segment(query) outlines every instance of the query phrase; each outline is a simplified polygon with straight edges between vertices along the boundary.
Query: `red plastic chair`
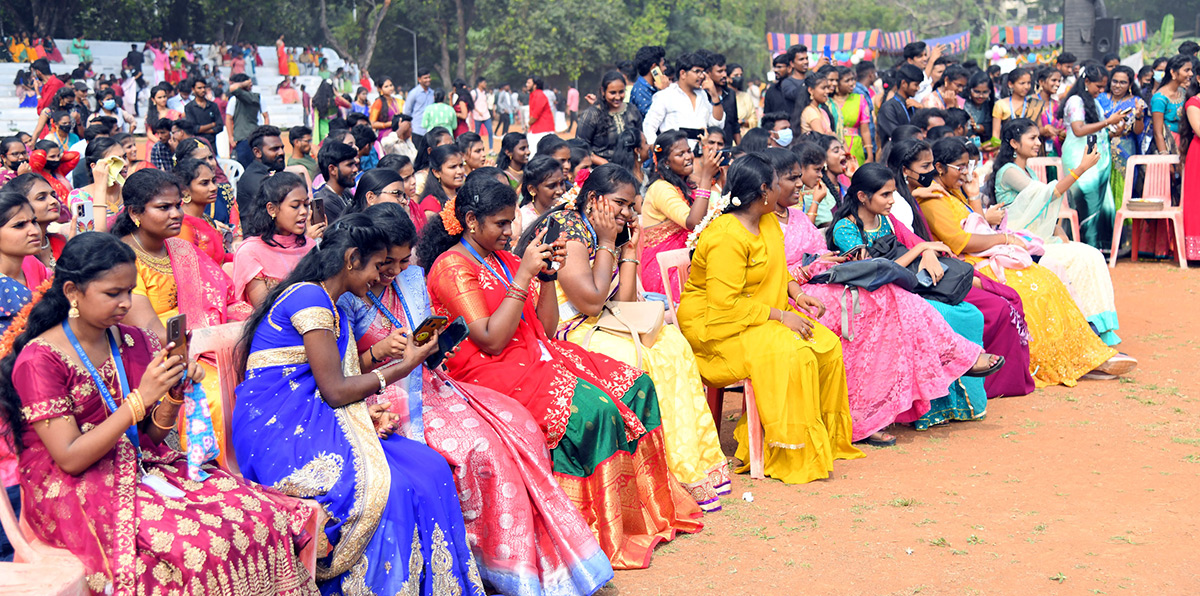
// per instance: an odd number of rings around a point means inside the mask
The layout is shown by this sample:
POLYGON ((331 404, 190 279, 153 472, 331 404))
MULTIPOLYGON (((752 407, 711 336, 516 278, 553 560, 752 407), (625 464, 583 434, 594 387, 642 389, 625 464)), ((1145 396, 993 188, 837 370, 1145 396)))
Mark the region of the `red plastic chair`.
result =
MULTIPOLYGON (((748 433, 748 446, 750 458, 750 474, 753 479, 765 479, 763 446, 764 434, 752 386, 748 378, 727 387, 706 387, 707 402, 714 420, 716 430, 720 433, 724 392, 731 388, 742 387, 744 397, 743 410, 747 417, 748 433)), ((672 275, 677 282, 677 286, 682 290, 690 272, 690 250, 686 248, 661 252, 656 255, 668 300, 668 314, 675 320, 677 304, 681 296, 677 298, 672 290, 672 275)))
POLYGON ((1178 155, 1137 155, 1129 158, 1126 164, 1126 181, 1133 181, 1137 166, 1144 166, 1146 170, 1143 199, 1158 199, 1163 201, 1164 208, 1160 210, 1134 210, 1129 208, 1134 185, 1130 182, 1124 185, 1122 207, 1116 213, 1109 266, 1115 268, 1122 230, 1122 224, 1125 219, 1132 220, 1131 230, 1132 238, 1132 261, 1137 262, 1139 247, 1138 220, 1153 220, 1164 219, 1172 222, 1180 268, 1188 269, 1184 242, 1183 217, 1182 207, 1172 207, 1171 182, 1171 167, 1179 163, 1178 155))
MULTIPOLYGON (((1034 171, 1040 181, 1049 184, 1048 169, 1052 167, 1056 170, 1056 180, 1060 179, 1064 174, 1061 158, 1056 157, 1035 157, 1027 160, 1027 166, 1034 171)), ((1059 213, 1059 220, 1069 220, 1071 227, 1072 239, 1078 242, 1081 237, 1079 217, 1077 211, 1070 207, 1068 196, 1063 195, 1059 213)))
POLYGON ((85 570, 81 561, 68 551, 49 546, 37 539, 22 520, 18 520, 6 496, 0 493, 0 522, 15 551, 13 563, 0 563, 0 593, 9 596, 83 596, 89 594, 85 579, 85 570))

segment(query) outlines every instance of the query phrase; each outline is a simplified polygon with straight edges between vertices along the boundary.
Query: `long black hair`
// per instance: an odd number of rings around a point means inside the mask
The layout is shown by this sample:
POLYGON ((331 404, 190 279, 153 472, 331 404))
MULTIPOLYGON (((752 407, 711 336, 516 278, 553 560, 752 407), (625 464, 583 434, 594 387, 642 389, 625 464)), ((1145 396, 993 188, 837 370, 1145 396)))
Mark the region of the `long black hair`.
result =
MULTIPOLYGON (((115 147, 120 147, 120 145, 110 137, 97 137, 88 143, 84 153, 84 159, 89 181, 95 183, 92 171, 93 167, 105 156, 103 155, 115 147)), ((65 201, 67 197, 63 197, 59 199, 65 201)))
POLYGON ((502 139, 501 148, 496 160, 496 166, 505 171, 512 164, 512 159, 509 154, 513 152, 519 143, 523 140, 527 141, 527 137, 522 133, 511 132, 504 135, 502 139))
POLYGON ((378 195, 387 185, 404 181, 396 171, 377 167, 368 171, 359 178, 354 196, 350 204, 346 209, 344 213, 354 213, 367 211, 368 206, 366 196, 368 192, 378 195))
POLYGON ((428 131, 424 136, 425 146, 423 151, 419 152, 415 160, 414 167, 417 171, 429 168, 430 155, 435 148, 439 146, 439 142, 444 137, 453 135, 444 127, 438 126, 428 131))
POLYGON ((378 228, 384 232, 389 246, 402 246, 415 244, 417 235, 415 226, 404 208, 397 203, 385 202, 370 206, 364 212, 378 228))
MULTIPOLYGON (((208 163, 204 160, 192 158, 186 158, 177 161, 172 171, 180 180, 185 190, 189 188, 191 183, 199 176, 199 168, 202 167, 212 170, 208 163)), ((212 172, 214 176, 216 172, 212 172)))
POLYGON ((773 185, 775 180, 775 169, 770 159, 762 153, 749 153, 733 161, 727 173, 727 188, 730 200, 722 213, 731 213, 746 209, 765 195, 773 185), (765 184, 767 189, 762 189, 765 184))
POLYGON ((1064 120, 1064 114, 1065 106, 1073 96, 1080 96, 1085 109, 1085 122, 1090 123, 1096 123, 1101 121, 1099 109, 1094 98, 1086 87, 1086 83, 1095 83, 1106 80, 1108 76, 1107 72, 1101 66, 1089 63, 1083 66, 1074 84, 1067 95, 1057 108, 1056 115, 1059 120, 1064 120))
POLYGON ((1032 128, 1037 126, 1032 120, 1025 118, 1016 118, 1005 122, 1001 128, 1000 146, 990 174, 984 185, 983 192, 994 201, 996 196, 995 190, 998 174, 1004 166, 1015 161, 1016 152, 1012 145, 1012 141, 1017 141, 1032 128))
MULTIPOLYGON (((454 215, 461 229, 465 229, 468 214, 473 212, 479 221, 506 208, 515 207, 517 200, 515 191, 507 184, 499 182, 496 178, 476 171, 469 175, 456 197, 454 215)), ((462 231, 455 234, 448 233, 439 215, 431 215, 422 230, 416 250, 419 264, 428 271, 437 258, 462 239, 462 231)))
POLYGON ((15 452, 20 452, 24 447, 21 437, 26 424, 21 412, 22 402, 12 382, 13 367, 20 353, 29 342, 66 320, 70 305, 63 292, 63 285, 69 280, 82 290, 91 282, 121 264, 134 263, 135 257, 133 250, 113 235, 97 232, 86 232, 76 236, 66 243, 56 263, 52 284, 40 300, 32 307, 24 329, 16 336, 11 350, 0 362, 0 411, 6 424, 8 437, 0 436, 0 440, 9 439, 15 452))
MULTIPOLYGON (((580 189, 574 208, 586 222, 587 218, 587 207, 591 196, 601 197, 616 192, 621 186, 628 185, 633 187, 635 194, 638 189, 637 182, 632 173, 622 166, 608 162, 593 169, 580 189)), ((516 245, 515 254, 523 254, 525 249, 539 231, 540 226, 553 214, 567 209, 568 204, 564 203, 554 207, 526 226, 516 245)))
POLYGON ((542 184, 556 172, 562 172, 562 164, 547 154, 539 153, 529 160, 523 171, 520 189, 519 205, 523 206, 533 202, 534 196, 529 190, 530 186, 536 187, 542 184))
POLYGON ((375 226, 367 214, 357 213, 341 216, 326 229, 319 244, 306 254, 287 277, 271 290, 246 323, 238 350, 238 379, 243 379, 251 345, 260 325, 271 310, 282 293, 295 284, 306 282, 318 283, 334 277, 346 268, 345 256, 348 251, 352 251, 351 258, 354 265, 365 263, 370 256, 386 250, 388 246, 387 236, 383 230, 375 226))
POLYGON ((692 194, 692 188, 689 182, 682 176, 671 170, 668 158, 672 147, 678 142, 687 140, 686 134, 678 129, 663 133, 657 137, 652 149, 655 166, 652 172, 650 183, 660 180, 664 180, 679 189, 690 205, 692 194))
MULTIPOLYGON (((245 238, 258 237, 269 246, 281 248, 280 244, 274 240, 277 230, 276 221, 269 215, 267 204, 281 205, 288 194, 297 188, 306 189, 306 184, 302 178, 292 172, 279 172, 264 179, 257 194, 253 197, 251 207, 243 217, 243 233, 245 238)), ((302 247, 307 240, 304 233, 297 236, 296 244, 302 247)))
POLYGON ((424 187, 417 193, 422 196, 433 196, 438 200, 439 204, 444 205, 449 201, 449 197, 445 191, 440 179, 433 175, 438 170, 452 157, 456 155, 462 156, 465 152, 454 144, 449 144, 434 148, 429 157, 430 172, 426 178, 424 187))
POLYGON ((122 189, 122 197, 124 206, 110 232, 119 238, 134 233, 138 227, 132 219, 132 215, 143 213, 147 204, 156 197, 164 192, 169 188, 174 188, 182 195, 183 188, 181 180, 172 173, 157 169, 147 168, 135 172, 128 177, 122 189))
POLYGON ((618 137, 610 162, 621 166, 633 173, 642 171, 641 161, 637 154, 637 150, 641 147, 644 137, 644 132, 638 127, 627 127, 618 137))
MULTIPOLYGON (((893 144, 888 156, 887 167, 891 172, 895 181, 898 193, 909 205, 914 214, 912 225, 912 231, 924 240, 931 240, 931 234, 921 214, 921 210, 910 189, 907 180, 904 175, 904 169, 918 160, 921 154, 927 151, 931 151, 931 146, 926 141, 918 139, 909 139, 893 144)), ((850 196, 849 189, 845 196, 850 196)))
MULTIPOLYGON (((836 224, 845 218, 849 218, 858 228, 863 244, 867 244, 865 227, 858 213, 860 202, 857 195, 861 192, 870 197, 881 190, 888 181, 894 181, 895 177, 890 169, 880 164, 872 162, 865 164, 857 170, 853 176, 845 197, 839 201, 833 213, 833 218, 830 225, 825 229, 825 236, 828 247, 833 250, 837 250, 838 246, 835 240, 835 232, 836 224)), ((918 215, 914 220, 920 219, 918 215)))

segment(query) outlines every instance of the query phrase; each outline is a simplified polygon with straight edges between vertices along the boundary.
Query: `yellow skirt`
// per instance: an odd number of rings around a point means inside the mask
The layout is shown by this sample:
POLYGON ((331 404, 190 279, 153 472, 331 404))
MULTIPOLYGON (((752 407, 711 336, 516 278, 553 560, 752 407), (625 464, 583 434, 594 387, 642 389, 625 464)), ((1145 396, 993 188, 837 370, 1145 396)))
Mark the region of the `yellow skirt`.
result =
MULTIPOLYGON (((650 377, 657 391, 669 469, 703 508, 709 511, 719 507, 718 495, 730 492, 728 463, 720 447, 719 437, 709 410, 695 357, 689 344, 675 326, 665 324, 652 348, 642 348, 642 367, 650 377)), ((631 366, 637 367, 637 352, 631 336, 596 330, 586 347, 591 351, 605 355, 631 366)), ((568 334, 567 339, 581 346, 594 325, 594 318, 582 324, 568 334)))
MULTIPOLYGON (((1022 270, 1005 270, 1006 279, 1003 283, 1016 291, 1022 299, 1026 322, 1031 338, 1029 346, 1031 372, 1038 387, 1060 384, 1073 387, 1078 379, 1117 354, 1116 350, 1106 345, 1093 331, 1063 282, 1047 268, 1036 264, 1022 270)), ((989 266, 980 271, 995 280, 995 275, 989 266)))
MULTIPOLYGON (((804 340, 781 323, 771 321, 750 328, 738 336, 708 343, 699 360, 701 374, 714 385, 723 385, 748 377, 752 384, 764 433, 764 471, 766 475, 790 483, 802 483, 830 477, 835 459, 859 459, 865 455, 851 444, 852 424, 848 399, 848 391, 840 338, 822 325, 815 323, 813 341, 804 340), (744 358, 730 359, 740 353, 744 358)), ((736 457, 745 462, 738 472, 747 471, 749 458, 745 416, 734 431, 738 442, 736 457)))

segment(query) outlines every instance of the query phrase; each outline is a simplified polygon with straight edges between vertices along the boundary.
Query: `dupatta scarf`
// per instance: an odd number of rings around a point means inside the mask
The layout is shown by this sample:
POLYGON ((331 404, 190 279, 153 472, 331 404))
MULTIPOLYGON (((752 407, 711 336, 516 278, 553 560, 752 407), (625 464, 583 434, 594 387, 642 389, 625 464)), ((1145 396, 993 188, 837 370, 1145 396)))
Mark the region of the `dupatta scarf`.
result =
POLYGON ((252 307, 234 294, 232 282, 219 265, 206 255, 199 252, 194 244, 178 238, 170 238, 165 242, 176 283, 179 313, 187 314, 190 328, 210 327, 232 321, 246 320, 252 312, 252 307))

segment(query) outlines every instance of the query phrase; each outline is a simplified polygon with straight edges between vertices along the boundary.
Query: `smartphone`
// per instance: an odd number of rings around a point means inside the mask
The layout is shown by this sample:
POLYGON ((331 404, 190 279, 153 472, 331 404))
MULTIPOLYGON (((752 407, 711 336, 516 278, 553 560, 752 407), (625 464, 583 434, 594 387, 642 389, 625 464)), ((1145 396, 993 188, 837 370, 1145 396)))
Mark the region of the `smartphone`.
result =
POLYGON ((95 227, 94 216, 94 207, 92 202, 87 200, 82 200, 75 203, 72 207, 76 221, 75 225, 77 233, 89 231, 94 231, 95 227))
POLYGON ((314 225, 326 223, 327 219, 324 202, 324 199, 318 198, 314 198, 311 202, 311 206, 312 212, 310 218, 310 222, 314 225))
POLYGON ((719 162, 719 166, 724 167, 729 166, 732 160, 732 148, 724 148, 719 150, 718 150, 717 154, 721 157, 721 161, 719 162))
MULTIPOLYGON (((550 217, 547 227, 547 229, 542 242, 546 244, 552 244, 558 240, 561 234, 561 225, 559 221, 550 217)), ((558 264, 551 259, 545 259, 546 268, 553 271, 557 271, 558 264)))
POLYGON ((181 356, 186 360, 188 354, 187 339, 187 321, 186 314, 180 314, 170 318, 166 323, 166 344, 174 343, 175 344, 168 354, 168 357, 181 356))
POLYGON ((440 366, 443 362, 447 353, 466 340, 469 334, 469 329, 464 319, 460 316, 444 328, 441 334, 438 338, 438 350, 425 361, 426 366, 432 369, 440 366))
POLYGON ((860 244, 842 252, 840 256, 845 257, 857 256, 862 251, 866 249, 866 244, 860 244))
POLYGON ((1095 150, 1097 142, 1097 138, 1095 134, 1087 136, 1087 146, 1086 150, 1088 154, 1095 150))
POLYGON ((828 60, 832 61, 832 53, 831 48, 829 45, 825 45, 824 48, 824 57, 828 60))
POLYGON ((418 326, 413 333, 414 340, 419 346, 429 341, 433 334, 444 327, 448 323, 448 318, 443 316, 431 315, 418 326))
POLYGON ((624 226, 618 233, 615 240, 615 247, 619 249, 630 241, 631 237, 631 233, 629 230, 628 226, 624 226))

